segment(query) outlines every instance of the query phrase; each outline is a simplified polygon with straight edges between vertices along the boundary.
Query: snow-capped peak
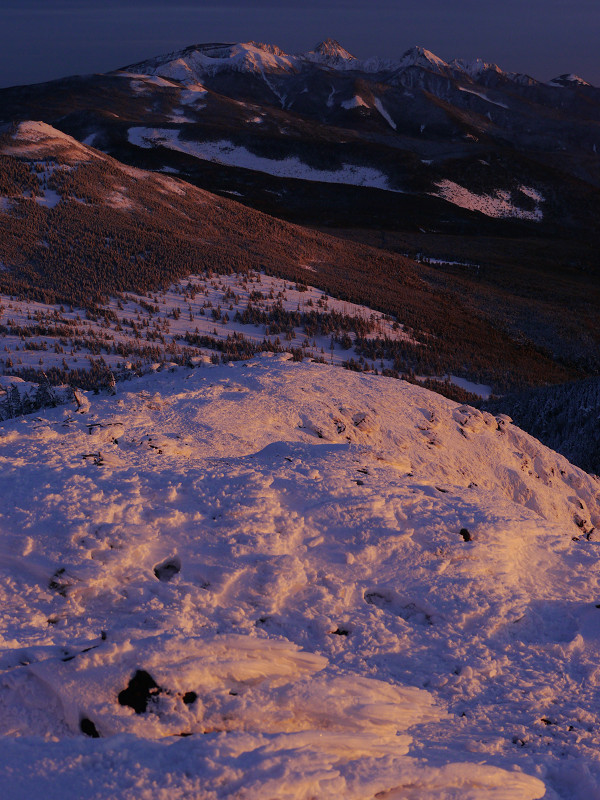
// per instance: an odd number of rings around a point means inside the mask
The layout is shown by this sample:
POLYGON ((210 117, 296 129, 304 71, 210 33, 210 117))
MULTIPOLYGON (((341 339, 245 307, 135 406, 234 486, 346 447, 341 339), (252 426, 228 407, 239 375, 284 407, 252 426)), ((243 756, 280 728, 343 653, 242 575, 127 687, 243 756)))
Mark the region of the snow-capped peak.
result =
POLYGON ((341 62, 356 61, 355 57, 341 46, 337 41, 331 38, 327 38, 315 46, 313 50, 303 54, 303 57, 310 61, 335 65, 341 62))
POLYGON ((591 86, 588 82, 573 73, 569 74, 565 73, 549 81, 549 85, 557 87, 580 86, 591 86))
POLYGON ((398 64, 399 68, 404 68, 412 66, 420 67, 440 73, 444 73, 448 72, 449 66, 447 63, 430 51, 420 46, 415 46, 404 52, 398 64))

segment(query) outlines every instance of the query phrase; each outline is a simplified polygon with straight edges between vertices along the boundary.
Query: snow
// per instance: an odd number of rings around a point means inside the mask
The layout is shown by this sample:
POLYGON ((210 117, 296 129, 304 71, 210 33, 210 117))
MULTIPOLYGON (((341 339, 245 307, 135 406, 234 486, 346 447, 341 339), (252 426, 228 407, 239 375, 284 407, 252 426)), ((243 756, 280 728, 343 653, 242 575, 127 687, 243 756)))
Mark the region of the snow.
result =
POLYGON ((186 89, 181 91, 180 98, 180 104, 187 105, 193 104, 197 109, 205 106, 203 105, 199 105, 198 101, 208 93, 205 87, 198 83, 192 83, 187 85, 186 89))
MULTIPOLYGON (((395 72, 416 67, 444 75, 461 74, 477 81, 485 72, 493 71, 523 85, 531 85, 538 83, 529 76, 518 73, 504 72, 494 63, 487 62, 481 58, 467 59, 454 59, 448 63, 427 49, 418 46, 408 49, 400 58, 392 59, 375 56, 365 59, 357 59, 334 40, 328 39, 318 45, 312 50, 294 55, 288 54, 275 45, 253 42, 202 44, 171 53, 133 65, 127 70, 118 71, 112 74, 137 81, 134 91, 145 91, 145 85, 152 81, 159 86, 190 85, 223 71, 246 72, 258 74, 267 82, 267 75, 296 73, 309 65, 325 71, 359 71, 365 73, 395 72)), ((547 83, 551 86, 563 87, 571 85, 590 86, 587 82, 573 74, 564 74, 547 83)))
MULTIPOLYGON (((31 162, 30 168, 38 180, 39 186, 35 195, 29 193, 16 195, 8 197, 0 197, 0 211, 7 213, 14 212, 15 206, 18 201, 25 199, 32 200, 42 208, 51 209, 57 206, 62 201, 62 196, 57 192, 47 187, 46 183, 52 176, 56 172, 70 171, 73 168, 65 164, 58 164, 53 160, 42 159, 31 162)), ((4 152, 12 151, 12 148, 4 148, 4 152)), ((47 141, 46 136, 43 140, 47 141)))
MULTIPOLYGON (((209 76, 225 70, 256 73, 260 74, 278 72, 295 72, 298 67, 298 58, 286 54, 277 47, 253 42, 217 45, 201 45, 190 51, 183 51, 164 57, 157 63, 148 62, 138 65, 145 73, 180 82, 187 86, 201 83, 203 77, 209 76)), ((127 75, 131 73, 120 73, 127 75)))
POLYGON ((457 88, 462 92, 471 94, 476 96, 490 103, 503 108, 507 109, 510 107, 505 104, 501 102, 493 100, 487 96, 484 92, 461 86, 457 88))
POLYGON ((317 44, 313 50, 299 55, 301 59, 335 68, 350 69, 355 68, 360 62, 350 53, 346 50, 336 41, 332 39, 328 39, 317 44))
POLYGON ((449 380, 454 384, 484 399, 488 399, 492 392, 491 386, 484 384, 478 384, 463 378, 451 375, 450 374, 449 380))
POLYGON ((580 77, 572 73, 568 74, 563 74, 549 81, 548 85, 555 87, 564 87, 577 85, 580 86, 590 86, 590 84, 580 77))
POLYGON ((36 153, 45 151, 49 148, 60 148, 61 157, 65 156, 65 151, 72 157, 81 160, 82 155, 87 156, 86 147, 73 138, 45 123, 37 121, 25 121, 18 124, 16 131, 12 138, 15 143, 4 145, 3 152, 7 154, 26 156, 30 158, 35 157, 36 153))
POLYGON ((116 396, 88 395, 88 411, 58 408, 0 425, 4 504, 0 509, 0 590, 3 612, 0 622, 0 780, 7 798, 207 798, 431 798, 587 800, 600 792, 598 685, 600 573, 596 547, 584 534, 600 521, 599 483, 509 423, 406 383, 273 356, 239 364, 164 371, 117 386, 116 396), (117 700, 139 669, 149 673, 158 689, 137 712, 117 700))
POLYGON ((136 206, 131 199, 127 196, 127 191, 125 187, 119 187, 107 194, 105 201, 107 205, 113 208, 128 210, 132 209, 136 206))
MULTIPOLYGON (((194 123, 197 121, 186 116, 185 117, 185 112, 181 109, 175 109, 173 115, 167 117, 167 121, 172 123, 179 124, 187 124, 194 123)), ((197 106, 196 110, 203 108, 205 106, 197 106)))
POLYGON ((471 60, 459 59, 454 59, 450 64, 451 67, 465 73, 475 79, 481 76, 486 71, 493 71, 499 74, 503 74, 501 69, 496 64, 487 62, 479 57, 471 60))
POLYGON ((368 105, 361 96, 356 95, 349 99, 350 100, 342 101, 340 104, 343 108, 349 110, 360 107, 368 107, 368 105))
POLYGON ((479 268, 479 265, 474 262, 461 261, 424 256, 419 256, 414 259, 420 263, 432 264, 435 265, 458 266, 473 267, 479 268))
POLYGON ((397 126, 383 106, 382 101, 378 98, 374 98, 374 102, 376 107, 379 112, 393 129, 396 130, 397 126))
MULTIPOLYGON (((181 355, 187 347, 193 359, 207 358, 217 351, 206 345, 201 349, 186 344, 186 333, 207 336, 218 344, 233 335, 243 336, 248 342, 259 345, 265 340, 282 347, 295 348, 302 346, 306 357, 326 357, 328 362, 339 365, 356 353, 337 344, 331 351, 331 336, 323 334, 307 335, 302 324, 294 327, 289 341, 281 334, 272 333, 266 326, 234 320, 237 312, 243 313, 250 302, 258 310, 267 312, 280 305, 284 311, 305 313, 313 311, 326 315, 335 312, 355 319, 372 323, 372 332, 365 334, 366 338, 380 337, 416 343, 395 321, 367 307, 339 300, 310 285, 302 286, 249 270, 248 276, 235 274, 221 276, 191 275, 163 291, 144 296, 129 294, 119 300, 113 297, 105 308, 117 319, 89 318, 84 310, 75 308, 68 310, 34 301, 14 299, 0 294, 0 324, 19 327, 14 333, 5 333, 2 338, 4 351, 0 356, 0 368, 9 357, 16 368, 28 367, 47 370, 51 367, 88 368, 90 359, 100 352, 110 370, 121 371, 128 361, 140 361, 142 369, 148 369, 152 361, 140 351, 147 345, 156 349, 152 360, 172 361, 173 354, 181 355), (41 322, 51 329, 47 335, 39 335, 35 329, 41 322), (127 358, 117 353, 119 346, 133 350, 127 358), (30 330, 31 335, 21 336, 21 329, 30 330), (217 320, 211 312, 220 308, 217 320), (58 325, 60 333, 51 333, 58 325)), ((180 193, 185 185, 164 176, 160 178, 166 191, 180 193)), ((110 199, 126 208, 131 204, 130 199, 116 191, 110 199)), ((318 273, 319 262, 299 263, 303 269, 318 273)), ((380 361, 366 360, 370 369, 381 367, 380 361)), ((386 359, 384 366, 392 369, 393 362, 386 359)))
POLYGON ((531 187, 528 187, 524 185, 519 186, 519 191, 523 194, 532 199, 537 203, 545 202, 544 196, 537 190, 531 187))
POLYGON ((42 207, 51 209, 55 207, 61 200, 61 195, 57 192, 53 190, 47 188, 43 190, 43 195, 38 196, 37 195, 35 199, 36 203, 42 207))
POLYGON ((179 88, 176 84, 158 76, 124 71, 120 71, 114 74, 118 77, 128 78, 131 79, 131 87, 137 92, 146 90, 145 84, 156 86, 163 88, 179 88))
POLYGON ((463 208, 479 212, 491 217, 502 218, 515 218, 533 221, 541 221, 543 217, 543 212, 539 205, 543 200, 543 196, 533 188, 520 186, 519 191, 532 199, 536 200, 536 208, 532 210, 526 210, 519 207, 514 203, 510 192, 503 190, 496 190, 494 195, 485 194, 479 195, 448 179, 437 182, 438 191, 434 195, 463 208))
POLYGON ((27 121, 19 123, 16 133, 12 136, 14 140, 25 140, 32 143, 47 140, 45 139, 61 140, 68 144, 76 143, 76 140, 43 122, 37 121, 27 121))
POLYGON ((404 68, 416 66, 432 70, 444 74, 448 71, 448 64, 443 60, 430 51, 420 46, 415 46, 404 53, 398 63, 398 68, 404 68))
POLYGON ((256 155, 243 146, 238 146, 227 140, 208 141, 200 142, 180 139, 178 129, 134 127, 128 130, 128 138, 131 143, 144 148, 162 146, 182 152, 201 159, 262 172, 280 177, 295 178, 306 180, 374 187, 390 191, 396 191, 389 187, 387 177, 377 169, 350 164, 345 164, 338 170, 324 170, 311 167, 295 156, 278 160, 256 155))

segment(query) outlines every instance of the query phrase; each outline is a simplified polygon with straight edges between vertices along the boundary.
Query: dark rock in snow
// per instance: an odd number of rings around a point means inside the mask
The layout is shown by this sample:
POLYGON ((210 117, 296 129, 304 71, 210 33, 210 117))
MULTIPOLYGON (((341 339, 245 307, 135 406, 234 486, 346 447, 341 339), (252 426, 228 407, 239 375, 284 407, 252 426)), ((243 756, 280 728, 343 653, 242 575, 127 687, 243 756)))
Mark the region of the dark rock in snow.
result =
POLYGON ((118 702, 122 705, 131 707, 138 714, 144 713, 147 709, 148 702, 159 695, 163 690, 145 670, 137 670, 129 682, 127 688, 121 691, 118 696, 118 702))
POLYGON ((94 738, 100 738, 100 734, 98 732, 94 723, 90 719, 83 717, 80 722, 80 729, 82 733, 89 737, 94 738))
POLYGON ((349 630, 338 627, 335 631, 332 632, 333 635, 346 636, 350 635, 349 634, 349 630))

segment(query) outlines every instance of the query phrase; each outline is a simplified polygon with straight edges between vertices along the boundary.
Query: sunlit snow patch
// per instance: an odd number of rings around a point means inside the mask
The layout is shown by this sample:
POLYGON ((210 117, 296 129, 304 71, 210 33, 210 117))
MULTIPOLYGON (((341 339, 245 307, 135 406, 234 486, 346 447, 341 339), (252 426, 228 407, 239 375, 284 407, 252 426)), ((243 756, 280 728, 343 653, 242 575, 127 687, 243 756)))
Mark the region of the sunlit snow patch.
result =
POLYGON ((536 205, 535 210, 526 210, 515 205, 510 192, 505 190, 496 190, 493 195, 485 194, 477 194, 451 180, 445 179, 436 183, 439 191, 432 194, 458 206, 469 210, 476 211, 495 218, 515 218, 532 221, 541 221, 543 217, 543 212, 540 205, 544 200, 543 196, 533 188, 522 186, 518 188, 520 192, 535 201, 536 205))
POLYGON ((342 101, 340 105, 345 109, 349 110, 360 107, 367 107, 368 109, 368 104, 364 101, 362 97, 357 95, 345 101, 342 101))

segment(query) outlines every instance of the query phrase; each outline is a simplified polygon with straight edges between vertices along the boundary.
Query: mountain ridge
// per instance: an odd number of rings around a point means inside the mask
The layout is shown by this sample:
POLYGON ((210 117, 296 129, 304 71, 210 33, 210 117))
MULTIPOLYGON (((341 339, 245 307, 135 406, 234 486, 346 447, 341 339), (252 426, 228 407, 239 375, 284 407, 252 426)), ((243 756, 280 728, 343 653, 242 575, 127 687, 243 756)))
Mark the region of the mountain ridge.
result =
POLYGON ((287 53, 276 45, 254 42, 216 43, 201 43, 148 59, 136 62, 114 71, 118 72, 147 67, 158 70, 170 62, 194 56, 204 56, 204 60, 196 57, 196 66, 207 70, 234 69, 253 71, 264 71, 284 69, 298 69, 307 63, 333 69, 372 72, 388 72, 399 71, 416 66, 441 74, 459 76, 477 81, 485 72, 494 72, 516 82, 531 82, 553 86, 566 86, 572 84, 591 87, 590 83, 577 76, 564 74, 550 81, 542 82, 522 73, 506 72, 493 62, 488 62, 481 58, 465 59, 457 57, 447 62, 429 50, 419 45, 407 49, 397 58, 383 58, 376 56, 360 59, 350 53, 335 39, 327 38, 308 51, 292 54, 287 53), (254 49, 275 58, 257 61, 254 49))

